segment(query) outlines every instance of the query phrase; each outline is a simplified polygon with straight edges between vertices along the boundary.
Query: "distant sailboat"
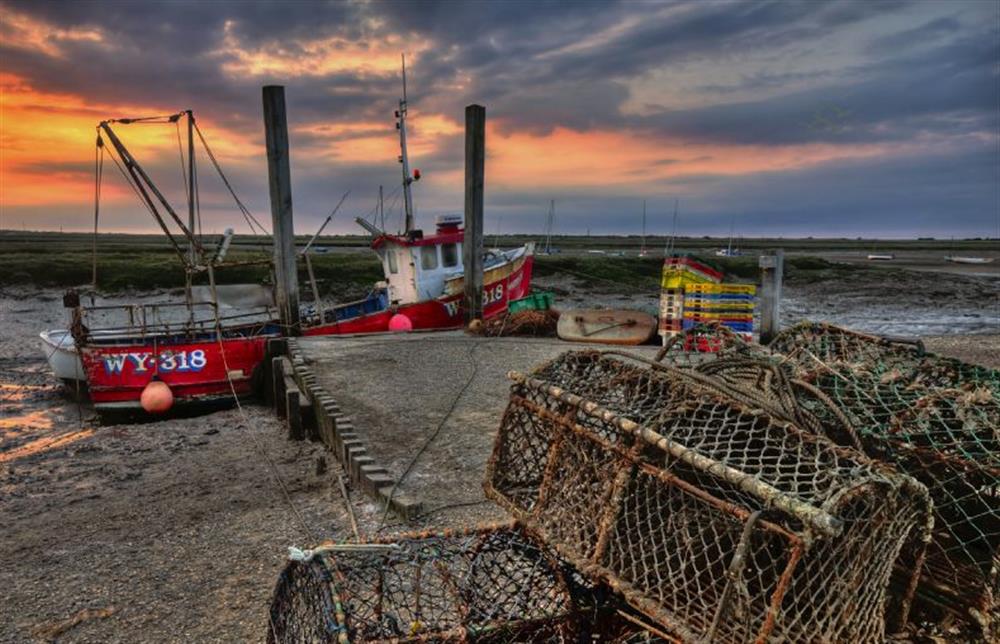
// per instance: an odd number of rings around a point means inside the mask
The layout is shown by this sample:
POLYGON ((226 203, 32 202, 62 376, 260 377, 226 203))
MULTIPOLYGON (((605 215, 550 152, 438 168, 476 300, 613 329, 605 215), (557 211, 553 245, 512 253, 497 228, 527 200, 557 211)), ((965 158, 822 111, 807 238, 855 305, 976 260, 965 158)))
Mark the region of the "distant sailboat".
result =
POLYGON ((642 226, 642 238, 641 247, 639 253, 639 257, 644 257, 648 255, 648 251, 646 247, 646 200, 643 201, 642 226))
POLYGON ((739 249, 733 250, 733 240, 735 225, 735 218, 731 218, 731 227, 728 245, 726 249, 720 249, 715 252, 716 256, 729 257, 741 256, 742 253, 739 249))
POLYGON ((546 234, 544 254, 548 255, 559 252, 559 249, 553 249, 551 246, 551 238, 554 225, 555 209, 554 200, 550 200, 550 207, 547 214, 546 229, 546 234))

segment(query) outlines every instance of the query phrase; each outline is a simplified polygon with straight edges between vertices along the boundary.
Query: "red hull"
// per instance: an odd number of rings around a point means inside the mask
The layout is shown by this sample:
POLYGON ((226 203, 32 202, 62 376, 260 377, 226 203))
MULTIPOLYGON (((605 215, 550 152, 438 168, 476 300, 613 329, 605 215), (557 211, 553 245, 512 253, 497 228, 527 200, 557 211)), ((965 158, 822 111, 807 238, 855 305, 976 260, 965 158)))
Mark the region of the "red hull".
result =
POLYGON ((206 402, 232 397, 234 389, 239 396, 250 392, 252 374, 263 359, 267 337, 260 336, 247 338, 227 338, 222 341, 210 341, 157 345, 152 342, 145 344, 97 345, 84 346, 80 350, 81 360, 87 377, 91 398, 97 408, 137 408, 143 390, 155 374, 169 386, 177 403, 206 402))
MULTIPOLYGON (((388 332, 390 319, 396 314, 403 314, 410 318, 414 330, 461 328, 464 324, 464 313, 461 293, 437 299, 400 306, 393 310, 384 311, 305 329, 302 334, 309 336, 388 332)), ((529 295, 534 257, 528 256, 521 267, 505 277, 484 286, 484 320, 507 312, 508 301, 520 299, 529 295)))

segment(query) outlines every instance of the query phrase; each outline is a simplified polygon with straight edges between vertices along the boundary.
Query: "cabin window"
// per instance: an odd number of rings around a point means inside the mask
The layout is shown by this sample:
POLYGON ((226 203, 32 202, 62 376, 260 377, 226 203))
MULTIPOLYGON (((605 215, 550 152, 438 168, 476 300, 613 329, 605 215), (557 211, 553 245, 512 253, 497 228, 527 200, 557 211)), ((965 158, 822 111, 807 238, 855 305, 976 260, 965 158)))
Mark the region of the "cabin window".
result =
POLYGON ((437 248, 436 246, 424 246, 421 250, 421 268, 424 270, 432 270, 436 269, 438 265, 437 248))
POLYGON ((445 267, 455 267, 458 263, 458 253, 457 244, 453 243, 449 243, 441 245, 442 265, 445 267))
POLYGON ((390 273, 394 274, 398 273, 398 268, 396 254, 394 250, 390 250, 387 254, 388 266, 390 273))

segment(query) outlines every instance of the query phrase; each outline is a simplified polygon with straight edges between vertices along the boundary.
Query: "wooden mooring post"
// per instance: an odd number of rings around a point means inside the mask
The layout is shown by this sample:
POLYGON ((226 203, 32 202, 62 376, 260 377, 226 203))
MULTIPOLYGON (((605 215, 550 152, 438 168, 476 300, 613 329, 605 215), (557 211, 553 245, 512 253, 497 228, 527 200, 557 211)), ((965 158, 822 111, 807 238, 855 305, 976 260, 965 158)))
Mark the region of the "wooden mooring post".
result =
POLYGON ((262 94, 273 232, 274 238, 275 292, 281 322, 287 335, 299 335, 300 329, 298 285, 294 234, 287 121, 283 86, 264 86, 262 94))
POLYGON ((463 249, 464 278, 464 307, 466 325, 473 320, 482 318, 483 300, 483 218, 484 196, 485 128, 485 110, 483 106, 473 104, 466 107, 465 168, 464 237, 463 249))
POLYGON ((760 310, 760 344, 768 344, 780 330, 780 307, 783 276, 783 249, 778 249, 774 251, 769 251, 759 257, 759 265, 761 273, 761 284, 759 296, 760 310))

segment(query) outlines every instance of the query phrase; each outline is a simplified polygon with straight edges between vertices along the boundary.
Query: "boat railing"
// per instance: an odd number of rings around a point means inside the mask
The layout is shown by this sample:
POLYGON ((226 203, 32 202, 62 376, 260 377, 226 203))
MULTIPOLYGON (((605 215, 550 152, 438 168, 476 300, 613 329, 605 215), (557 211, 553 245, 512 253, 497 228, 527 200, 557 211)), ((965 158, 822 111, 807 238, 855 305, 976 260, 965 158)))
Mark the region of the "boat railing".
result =
POLYGON ((117 305, 80 306, 73 325, 74 336, 79 341, 99 342, 125 338, 142 339, 154 337, 213 334, 220 328, 225 336, 230 333, 245 333, 262 330, 277 318, 277 312, 270 306, 259 306, 236 313, 221 313, 214 302, 173 303, 172 302, 117 305))

